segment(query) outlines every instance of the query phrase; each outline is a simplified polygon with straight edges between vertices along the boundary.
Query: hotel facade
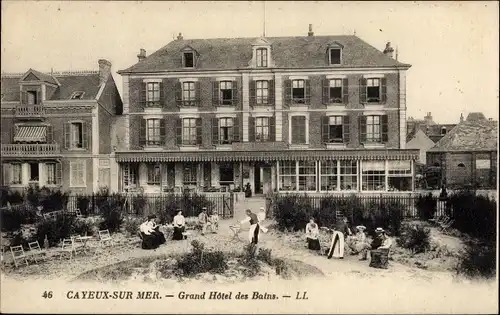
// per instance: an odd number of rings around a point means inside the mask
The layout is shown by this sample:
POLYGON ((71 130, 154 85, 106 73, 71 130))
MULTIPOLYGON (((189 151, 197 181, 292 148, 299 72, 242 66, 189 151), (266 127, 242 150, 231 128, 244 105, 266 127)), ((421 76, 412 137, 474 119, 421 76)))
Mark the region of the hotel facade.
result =
POLYGON ((414 162, 418 157, 418 150, 406 150, 406 72, 411 66, 393 59, 393 49, 388 42, 383 53, 355 36, 315 36, 311 30, 307 36, 295 37, 184 39, 182 35, 149 56, 141 48, 137 64, 118 72, 123 78, 123 113, 116 126, 117 148, 111 155, 111 177, 118 179, 110 184, 113 191, 134 191, 141 188, 146 194, 189 189, 201 191, 224 191, 242 188, 249 184, 253 194, 263 194, 274 191, 319 193, 412 191, 414 187, 414 162))

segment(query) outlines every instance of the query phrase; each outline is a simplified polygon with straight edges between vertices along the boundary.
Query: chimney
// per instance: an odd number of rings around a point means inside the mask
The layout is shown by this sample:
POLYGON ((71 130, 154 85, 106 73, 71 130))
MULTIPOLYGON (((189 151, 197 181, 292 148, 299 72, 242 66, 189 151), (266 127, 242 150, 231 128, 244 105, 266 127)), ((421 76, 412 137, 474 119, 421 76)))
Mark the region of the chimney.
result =
POLYGON ((183 38, 182 33, 179 33, 177 37, 177 40, 183 40, 183 38))
POLYGON ((310 37, 314 36, 314 33, 312 29, 312 24, 309 24, 309 29, 308 36, 310 37))
POLYGON ((394 49, 391 46, 391 42, 387 42, 386 46, 383 52, 386 55, 391 58, 393 58, 394 49))
POLYGON ((464 113, 461 113, 460 118, 460 122, 463 122, 464 119, 463 114, 464 113))
POLYGON ((432 125, 434 124, 432 114, 431 116, 431 112, 427 112, 427 114, 424 118, 425 123, 428 125, 432 125))
POLYGON ((137 55, 138 59, 139 62, 143 61, 146 57, 146 50, 142 48, 140 49, 140 53, 137 55))
POLYGON ((99 78, 100 80, 99 85, 106 83, 111 73, 111 63, 107 60, 103 59, 99 59, 101 60, 98 60, 99 68, 99 78))

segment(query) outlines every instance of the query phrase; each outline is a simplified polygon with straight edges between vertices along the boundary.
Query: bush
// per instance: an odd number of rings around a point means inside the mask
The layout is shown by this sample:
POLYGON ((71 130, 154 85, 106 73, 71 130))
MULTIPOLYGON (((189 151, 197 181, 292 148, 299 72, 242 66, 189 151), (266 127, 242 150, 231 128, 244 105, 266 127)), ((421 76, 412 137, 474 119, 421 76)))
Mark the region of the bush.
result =
POLYGON ((493 241, 492 243, 476 244, 469 243, 466 248, 465 252, 461 257, 456 269, 456 272, 470 278, 494 278, 496 275, 496 245, 493 241))
POLYGON ((86 220, 82 220, 77 218, 74 222, 74 225, 72 230, 72 234, 85 235, 92 236, 94 233, 94 227, 90 222, 86 220))
POLYGON ((138 235, 137 234, 139 230, 139 227, 142 223, 146 221, 144 218, 132 217, 128 217, 124 222, 124 228, 127 233, 132 236, 138 235))
POLYGON ((24 197, 22 193, 18 191, 14 191, 10 189, 4 187, 0 187, 0 207, 4 207, 8 205, 6 204, 9 203, 12 205, 23 203, 24 199, 24 197))
POLYGON ((95 205, 98 209, 101 216, 102 216, 103 220, 99 225, 99 230, 108 230, 112 233, 119 230, 123 222, 123 211, 126 199, 123 195, 115 193, 110 195, 107 187, 99 189, 99 192, 94 195, 94 201, 95 205))
POLYGON ((36 238, 40 244, 43 244, 46 234, 49 242, 49 246, 55 246, 59 243, 61 239, 67 238, 75 233, 76 217, 71 215, 60 215, 54 219, 44 220, 39 222, 36 227, 36 238))
POLYGON ((83 195, 79 195, 77 196, 76 197, 76 208, 80 210, 81 214, 85 216, 89 215, 89 208, 91 201, 90 197, 83 195))
POLYGON ((0 217, 1 227, 2 231, 14 231, 19 229, 22 224, 30 224, 36 222, 37 219, 36 210, 26 203, 22 203, 24 204, 13 205, 10 209, 6 208, 2 208, 0 211, 0 217))
POLYGON ((68 199, 68 194, 58 189, 53 190, 49 188, 45 187, 40 188, 37 186, 30 186, 26 188, 25 195, 26 201, 34 208, 41 206, 43 207, 43 212, 49 212, 63 210, 66 206, 68 199))
POLYGON ((398 244, 402 247, 410 250, 414 253, 421 253, 427 251, 430 247, 430 229, 419 225, 414 225, 406 224, 403 228, 401 235, 397 240, 398 244))
POLYGON ((415 206, 417 210, 419 218, 422 220, 426 221, 434 217, 434 216, 436 212, 437 202, 437 198, 436 198, 430 193, 426 194, 428 195, 418 195, 417 200, 416 198, 415 206))
POLYGON ((194 239, 191 243, 193 249, 189 252, 181 255, 177 262, 176 268, 182 271, 184 275, 193 275, 206 272, 217 273, 224 273, 228 266, 227 263, 227 256, 221 251, 206 251, 204 248, 204 244, 194 239))
POLYGON ((257 248, 255 244, 251 243, 246 245, 245 245, 242 256, 240 262, 242 266, 246 267, 245 271, 245 275, 249 277, 253 277, 257 275, 260 271, 260 266, 256 253, 257 248))
POLYGON ((274 205, 274 216, 278 225, 278 229, 282 231, 286 229, 296 231, 304 229, 312 213, 312 208, 311 203, 308 197, 304 195, 286 195, 277 198, 274 205))
POLYGON ((266 263, 269 265, 273 265, 273 261, 271 253, 272 253, 272 250, 270 249, 260 248, 262 249, 259 249, 256 259, 257 259, 266 263))

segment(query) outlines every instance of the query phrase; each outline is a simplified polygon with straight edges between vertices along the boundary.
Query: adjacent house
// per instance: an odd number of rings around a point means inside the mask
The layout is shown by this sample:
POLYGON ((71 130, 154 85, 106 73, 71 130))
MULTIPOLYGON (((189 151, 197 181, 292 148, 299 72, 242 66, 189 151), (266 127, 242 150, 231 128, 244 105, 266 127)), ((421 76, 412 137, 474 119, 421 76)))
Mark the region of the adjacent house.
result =
POLYGON ((415 133, 410 136, 407 140, 406 147, 409 149, 415 149, 419 150, 419 158, 417 162, 422 164, 426 164, 426 156, 427 152, 430 148, 434 147, 435 143, 420 129, 417 129, 415 133))
POLYGON ((56 187, 75 193, 90 193, 96 191, 101 186, 110 186, 109 155, 112 151, 110 134, 112 122, 117 114, 121 113, 122 103, 111 73, 111 63, 105 60, 98 60, 99 71, 44 73, 31 69, 22 74, 1 74, 1 142, 2 184, 13 189, 21 189, 29 185, 56 187))
MULTIPOLYGON (((431 112, 428 112, 423 120, 419 119, 414 119, 413 117, 409 117, 407 121, 407 130, 409 141, 415 136, 418 130, 422 130, 427 137, 435 143, 443 137, 457 125, 455 124, 439 124, 434 122, 431 112)), ((460 119, 462 122, 463 118, 461 115, 460 119)))
POLYGON ((487 188, 496 188, 497 157, 498 149, 497 143, 498 139, 498 122, 486 119, 482 113, 470 113, 465 121, 460 122, 458 125, 431 148, 427 154, 427 165, 441 168, 442 182, 451 187, 458 187, 471 186, 487 188))
POLYGON ((259 194, 275 191, 286 192, 362 192, 411 191, 413 187, 413 163, 418 157, 418 150, 406 150, 406 72, 411 66, 395 60, 390 42, 382 52, 355 36, 315 36, 311 29, 307 36, 283 37, 196 39, 184 39, 182 35, 148 57, 142 48, 136 64, 118 72, 123 78, 123 115, 117 125, 118 142, 111 171, 119 179, 112 188, 117 191, 131 191, 141 188, 148 194, 189 188, 203 191, 226 190, 250 185, 252 192, 259 194))

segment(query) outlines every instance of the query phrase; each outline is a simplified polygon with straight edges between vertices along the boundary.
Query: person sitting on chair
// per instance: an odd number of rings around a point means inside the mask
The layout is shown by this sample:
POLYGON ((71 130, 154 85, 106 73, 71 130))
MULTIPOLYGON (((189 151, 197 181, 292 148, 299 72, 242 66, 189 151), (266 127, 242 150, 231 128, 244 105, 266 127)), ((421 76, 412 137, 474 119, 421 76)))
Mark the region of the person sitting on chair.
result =
POLYGON ((164 234, 159 230, 160 226, 156 223, 156 215, 152 215, 150 216, 149 216, 151 224, 152 229, 152 233, 151 234, 155 236, 158 244, 161 245, 167 242, 166 241, 164 234))
POLYGON ((213 233, 217 233, 217 232, 219 225, 219 217, 217 213, 213 213, 213 209, 212 212, 209 216, 208 219, 211 224, 211 226, 213 233))
POLYGON ((314 218, 310 218, 310 220, 308 224, 307 222, 306 229, 306 237, 308 245, 308 249, 317 251, 320 250, 319 233, 319 229, 318 225, 314 222, 314 218))
POLYGON ((370 267, 387 269, 388 263, 388 256, 391 245, 392 247, 392 242, 391 238, 387 236, 385 230, 379 227, 374 231, 378 234, 376 238, 372 244, 372 249, 370 252, 371 259, 370 263, 370 267))
POLYGON ((349 247, 352 251, 353 254, 361 254, 361 256, 360 260, 366 260, 367 252, 371 247, 369 243, 366 240, 366 235, 364 231, 365 231, 366 227, 362 225, 356 226, 357 232, 354 236, 350 241, 349 243, 349 247))
POLYGON ((180 209, 178 209, 177 214, 174 218, 173 221, 173 225, 174 229, 173 234, 173 240, 183 240, 184 238, 183 233, 185 230, 185 219, 180 209))
POLYGON ((152 221, 154 220, 154 216, 149 216, 147 220, 143 223, 140 225, 139 229, 141 234, 142 240, 142 249, 154 249, 158 248, 159 244, 157 237, 153 234, 154 230, 152 221))
POLYGON ((202 212, 199 214, 198 219, 199 223, 201 226, 202 230, 201 234, 204 235, 208 227, 209 228, 212 230, 212 224, 209 220, 207 213, 207 209, 206 207, 202 207, 202 212))

